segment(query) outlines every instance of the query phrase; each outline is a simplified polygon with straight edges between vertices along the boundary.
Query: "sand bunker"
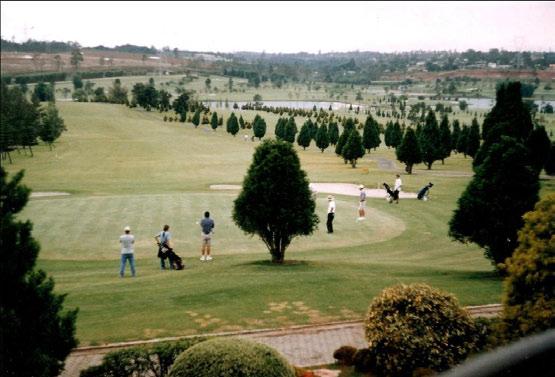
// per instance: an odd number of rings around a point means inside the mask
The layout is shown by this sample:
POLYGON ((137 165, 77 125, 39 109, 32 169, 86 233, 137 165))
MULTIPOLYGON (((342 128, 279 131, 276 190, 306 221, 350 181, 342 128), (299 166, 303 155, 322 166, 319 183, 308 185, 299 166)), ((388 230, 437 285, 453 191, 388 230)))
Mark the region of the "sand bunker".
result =
POLYGON ((67 196, 72 194, 65 192, 32 192, 30 195, 31 198, 47 197, 60 196, 67 196))
MULTIPOLYGON (((341 183, 310 183, 311 190, 317 193, 332 194, 352 196, 359 196, 359 189, 357 184, 341 183)), ((372 189, 366 188, 365 191, 368 198, 385 198, 387 194, 385 189, 372 189)), ((241 185, 211 185, 209 189, 218 190, 241 190, 241 185)), ((400 192, 400 198, 405 199, 416 199, 417 195, 416 193, 404 192, 400 192)))
POLYGON ((242 186, 238 185, 228 185, 222 184, 224 185, 210 185, 210 189, 215 190, 240 190, 242 186))
MULTIPOLYGON (((335 194, 353 196, 359 196, 359 186, 355 184, 341 183, 310 183, 310 188, 314 191, 318 193, 335 194)), ((385 189, 373 189, 365 188, 366 196, 372 198, 385 198, 387 194, 385 189)), ((404 192, 400 192, 400 198, 416 198, 418 194, 414 193, 404 192)))

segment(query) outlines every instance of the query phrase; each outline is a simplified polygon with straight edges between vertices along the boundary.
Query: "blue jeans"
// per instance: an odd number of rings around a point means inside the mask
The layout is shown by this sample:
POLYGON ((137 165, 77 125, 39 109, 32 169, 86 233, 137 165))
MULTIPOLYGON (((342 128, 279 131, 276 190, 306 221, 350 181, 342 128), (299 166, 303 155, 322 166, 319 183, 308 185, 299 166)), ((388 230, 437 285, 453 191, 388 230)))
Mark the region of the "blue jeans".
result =
POLYGON ((125 268, 126 264, 126 261, 129 260, 130 267, 132 276, 135 276, 135 271, 134 254, 130 253, 126 253, 128 254, 121 254, 120 275, 122 278, 124 275, 125 268))

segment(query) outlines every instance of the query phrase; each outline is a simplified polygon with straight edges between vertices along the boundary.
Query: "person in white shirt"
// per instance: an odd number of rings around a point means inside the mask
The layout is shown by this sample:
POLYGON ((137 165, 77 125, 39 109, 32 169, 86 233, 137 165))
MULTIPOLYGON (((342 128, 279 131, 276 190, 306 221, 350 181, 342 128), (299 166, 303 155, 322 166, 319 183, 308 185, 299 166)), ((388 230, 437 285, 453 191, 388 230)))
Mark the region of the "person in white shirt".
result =
POLYGON ((327 221, 326 226, 327 224, 327 233, 333 233, 333 223, 336 207, 335 201, 333 197, 334 196, 329 195, 328 198, 328 206, 327 221))
POLYGON ((402 183, 399 173, 398 175, 397 173, 396 178, 394 185, 394 200, 395 198, 397 205, 399 202, 399 193, 401 192, 402 188, 402 183))
POLYGON ((134 253, 134 235, 130 234, 131 230, 129 226, 124 227, 124 234, 120 236, 121 252, 120 277, 123 277, 127 259, 129 262, 132 276, 135 277, 136 270, 135 272, 134 253))
POLYGON ((358 215, 359 213, 358 221, 365 220, 365 215, 366 197, 366 193, 364 190, 364 185, 360 185, 359 187, 360 193, 359 198, 359 202, 358 215))

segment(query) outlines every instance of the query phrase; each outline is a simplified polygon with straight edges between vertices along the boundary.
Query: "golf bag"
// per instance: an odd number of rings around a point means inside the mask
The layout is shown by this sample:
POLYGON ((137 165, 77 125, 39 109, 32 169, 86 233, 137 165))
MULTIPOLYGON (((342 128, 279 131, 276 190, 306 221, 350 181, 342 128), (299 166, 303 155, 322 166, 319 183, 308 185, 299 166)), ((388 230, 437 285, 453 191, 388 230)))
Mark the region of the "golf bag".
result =
POLYGON ((422 200, 426 201, 427 200, 430 188, 434 186, 433 185, 430 181, 430 183, 424 187, 418 192, 417 197, 418 200, 422 200))
POLYGON ((383 183, 383 185, 387 192, 388 196, 388 198, 387 198, 390 203, 394 200, 398 200, 399 198, 399 191, 397 190, 393 191, 390 186, 386 183, 383 183))
POLYGON ((158 244, 159 248, 158 253, 158 257, 163 259, 167 258, 170 264, 170 268, 172 268, 176 270, 180 270, 184 269, 184 265, 181 257, 176 254, 173 250, 173 249, 168 247, 167 244, 163 243, 165 244, 158 244))

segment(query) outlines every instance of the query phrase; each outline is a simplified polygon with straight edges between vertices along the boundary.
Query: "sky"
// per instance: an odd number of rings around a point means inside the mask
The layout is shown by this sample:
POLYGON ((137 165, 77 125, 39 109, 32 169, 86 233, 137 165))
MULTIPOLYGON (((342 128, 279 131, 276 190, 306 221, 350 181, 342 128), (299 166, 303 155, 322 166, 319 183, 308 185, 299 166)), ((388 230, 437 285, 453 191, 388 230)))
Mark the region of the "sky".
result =
POLYGON ((311 2, 113 2, 33 2, 1 1, 1 34, 4 39, 20 42, 28 39, 66 41, 74 41, 86 47, 101 45, 109 47, 125 44, 177 48, 181 50, 223 52, 246 51, 274 53, 368 51, 391 52, 422 50, 444 50, 463 51, 470 49, 486 51, 492 48, 511 50, 555 51, 555 2, 311 2))

